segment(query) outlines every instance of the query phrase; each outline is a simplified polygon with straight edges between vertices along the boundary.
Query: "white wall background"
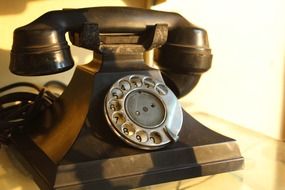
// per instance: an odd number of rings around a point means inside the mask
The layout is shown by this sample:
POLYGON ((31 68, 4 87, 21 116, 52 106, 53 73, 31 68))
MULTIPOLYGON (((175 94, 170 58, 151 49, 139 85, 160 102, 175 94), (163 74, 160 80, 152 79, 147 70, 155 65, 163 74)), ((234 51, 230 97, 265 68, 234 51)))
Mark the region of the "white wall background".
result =
POLYGON ((165 10, 178 12, 192 22, 204 28, 208 31, 209 39, 213 54, 213 66, 210 71, 203 76, 200 82, 193 92, 183 99, 184 104, 188 103, 190 111, 202 111, 262 133, 277 139, 282 139, 283 111, 284 105, 283 100, 284 92, 283 88, 284 84, 285 42, 285 0, 188 0, 168 0, 167 2, 154 6, 153 9, 165 10))

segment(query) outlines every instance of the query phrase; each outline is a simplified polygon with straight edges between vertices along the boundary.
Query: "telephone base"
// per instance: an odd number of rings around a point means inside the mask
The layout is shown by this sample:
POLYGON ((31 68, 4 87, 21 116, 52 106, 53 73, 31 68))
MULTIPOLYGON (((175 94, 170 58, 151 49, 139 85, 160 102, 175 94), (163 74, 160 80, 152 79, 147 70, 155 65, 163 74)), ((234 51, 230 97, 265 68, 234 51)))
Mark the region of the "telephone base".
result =
POLYGON ((161 183, 227 172, 241 169, 244 161, 235 140, 219 134, 209 129, 201 124, 184 111, 184 122, 179 141, 168 147, 160 150, 152 151, 145 151, 136 149, 122 143, 116 139, 111 143, 102 139, 94 137, 86 126, 82 129, 79 137, 62 161, 58 164, 54 164, 27 136, 21 134, 13 136, 13 143, 23 164, 33 176, 35 181, 41 189, 56 189, 60 190, 71 189, 79 189, 90 190, 95 188, 100 190, 109 189, 128 189, 161 183))

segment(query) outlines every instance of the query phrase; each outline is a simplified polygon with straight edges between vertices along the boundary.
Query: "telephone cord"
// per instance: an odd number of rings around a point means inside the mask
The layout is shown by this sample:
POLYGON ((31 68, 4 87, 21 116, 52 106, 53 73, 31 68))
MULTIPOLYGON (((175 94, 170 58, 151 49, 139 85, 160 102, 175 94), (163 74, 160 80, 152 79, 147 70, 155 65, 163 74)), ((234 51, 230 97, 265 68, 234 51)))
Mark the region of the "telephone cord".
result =
POLYGON ((62 88, 61 91, 66 87, 63 83, 56 81, 45 83, 44 87, 40 87, 34 84, 26 82, 20 82, 8 85, 4 87, 0 88, 0 145, 9 145, 11 136, 14 132, 19 131, 24 129, 28 122, 32 122, 42 111, 50 106, 57 99, 59 95, 55 93, 48 90, 49 85, 53 85, 56 84, 56 86, 62 88), (24 90, 14 92, 18 88, 27 88, 25 92, 24 90))

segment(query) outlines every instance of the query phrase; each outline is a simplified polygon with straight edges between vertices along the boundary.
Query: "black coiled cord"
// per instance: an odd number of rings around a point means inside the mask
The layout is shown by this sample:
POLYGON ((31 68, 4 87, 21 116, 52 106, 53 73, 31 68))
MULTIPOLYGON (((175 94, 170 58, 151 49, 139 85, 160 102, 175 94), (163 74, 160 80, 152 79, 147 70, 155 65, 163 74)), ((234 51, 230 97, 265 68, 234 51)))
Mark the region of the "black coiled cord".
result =
POLYGON ((41 112, 52 104, 57 99, 59 95, 51 92, 45 87, 56 84, 58 88, 59 87, 63 89, 65 85, 61 83, 56 81, 52 81, 47 83, 43 89, 31 83, 23 82, 16 83, 0 88, 0 148, 2 144, 8 145, 10 140, 9 140, 11 136, 14 131, 23 129, 26 123, 31 122, 41 112), (24 88, 29 88, 28 92, 23 91, 19 92, 14 92, 6 93, 9 91, 13 90, 17 88, 24 88))

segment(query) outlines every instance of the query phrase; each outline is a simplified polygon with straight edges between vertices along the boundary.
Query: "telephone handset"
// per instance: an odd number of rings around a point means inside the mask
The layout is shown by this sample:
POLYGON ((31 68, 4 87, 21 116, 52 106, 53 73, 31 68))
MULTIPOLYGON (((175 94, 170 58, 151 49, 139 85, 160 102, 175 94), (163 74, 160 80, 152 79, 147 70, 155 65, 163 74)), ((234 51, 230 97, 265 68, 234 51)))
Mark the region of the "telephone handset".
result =
POLYGON ((177 141, 183 122, 183 114, 182 109, 177 99, 191 91, 197 83, 201 74, 210 68, 212 56, 205 30, 195 26, 178 14, 133 8, 113 7, 98 7, 94 8, 72 9, 48 12, 29 24, 15 30, 11 58, 10 70, 15 74, 29 76, 47 75, 66 71, 74 65, 69 48, 64 36, 67 31, 73 45, 89 49, 94 51, 94 58, 89 64, 78 66, 69 85, 57 103, 39 117, 32 125, 40 126, 45 132, 32 132, 30 136, 35 143, 55 162, 60 161, 76 140, 86 118, 94 129, 107 124, 116 135, 128 144, 140 149, 145 149, 149 150, 162 148, 171 142, 177 141), (144 51, 156 48, 155 57, 158 69, 151 68, 144 63, 143 56, 144 51))

